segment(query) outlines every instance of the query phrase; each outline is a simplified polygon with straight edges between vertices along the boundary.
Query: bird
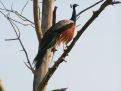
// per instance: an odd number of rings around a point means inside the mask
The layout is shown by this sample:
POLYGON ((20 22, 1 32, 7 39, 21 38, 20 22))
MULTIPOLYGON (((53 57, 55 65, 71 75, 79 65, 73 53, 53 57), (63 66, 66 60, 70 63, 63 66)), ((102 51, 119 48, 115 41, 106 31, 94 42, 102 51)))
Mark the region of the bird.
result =
POLYGON ((52 49, 57 48, 55 47, 61 45, 59 44, 63 44, 67 45, 73 38, 74 33, 75 29, 76 21, 76 10, 75 8, 79 5, 77 4, 73 4, 72 7, 73 8, 72 15, 70 19, 65 19, 58 22, 51 26, 48 30, 44 35, 39 45, 38 53, 37 54, 34 60, 35 68, 38 69, 42 63, 42 59, 43 59, 47 51, 47 49, 51 48, 52 49))

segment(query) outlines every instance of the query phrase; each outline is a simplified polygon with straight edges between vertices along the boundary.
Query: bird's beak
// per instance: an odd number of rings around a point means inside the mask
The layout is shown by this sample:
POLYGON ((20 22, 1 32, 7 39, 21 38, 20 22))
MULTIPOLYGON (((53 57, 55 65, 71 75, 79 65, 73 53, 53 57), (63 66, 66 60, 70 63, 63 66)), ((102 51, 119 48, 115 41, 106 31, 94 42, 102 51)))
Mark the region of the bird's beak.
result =
POLYGON ((79 6, 78 3, 77 6, 79 6))

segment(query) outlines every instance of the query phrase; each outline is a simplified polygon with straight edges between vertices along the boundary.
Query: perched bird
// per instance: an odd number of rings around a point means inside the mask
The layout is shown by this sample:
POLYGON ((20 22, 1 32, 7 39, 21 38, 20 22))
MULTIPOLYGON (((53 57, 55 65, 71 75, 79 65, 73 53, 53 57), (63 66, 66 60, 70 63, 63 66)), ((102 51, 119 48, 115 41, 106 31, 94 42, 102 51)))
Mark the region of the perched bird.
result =
POLYGON ((52 49, 61 44, 62 43, 67 45, 72 39, 74 34, 76 21, 76 10, 75 8, 79 5, 75 4, 74 4, 72 5, 73 9, 72 16, 70 20, 62 20, 58 22, 48 29, 48 31, 47 31, 42 39, 40 45, 39 43, 39 48, 38 53, 34 60, 34 63, 37 70, 42 63, 42 60, 47 51, 47 49, 52 48, 52 49))

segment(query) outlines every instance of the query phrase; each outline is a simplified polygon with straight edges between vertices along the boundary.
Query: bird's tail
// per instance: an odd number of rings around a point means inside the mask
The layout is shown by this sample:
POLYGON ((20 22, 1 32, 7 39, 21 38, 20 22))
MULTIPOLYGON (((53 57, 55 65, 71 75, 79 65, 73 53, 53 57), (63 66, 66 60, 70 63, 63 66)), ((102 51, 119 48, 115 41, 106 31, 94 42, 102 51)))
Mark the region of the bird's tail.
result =
POLYGON ((39 50, 37 56, 35 58, 33 63, 34 63, 36 69, 38 69, 42 63, 44 57, 47 51, 48 50, 39 50))

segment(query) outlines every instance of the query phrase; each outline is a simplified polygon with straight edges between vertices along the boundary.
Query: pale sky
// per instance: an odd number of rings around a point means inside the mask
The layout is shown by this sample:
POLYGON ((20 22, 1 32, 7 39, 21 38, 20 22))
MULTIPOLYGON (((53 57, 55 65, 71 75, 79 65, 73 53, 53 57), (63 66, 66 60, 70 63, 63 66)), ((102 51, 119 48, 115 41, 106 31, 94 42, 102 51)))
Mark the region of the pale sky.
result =
MULTIPOLYGON (((83 34, 79 41, 76 44, 76 45, 66 59, 69 62, 65 63, 62 63, 49 82, 48 89, 48 91, 59 88, 63 88, 67 87, 69 89, 66 91, 121 91, 121 36, 121 5, 113 5, 115 6, 111 6, 107 7, 83 34)), ((33 76, 30 70, 25 66, 24 62, 26 62, 26 59, 24 53, 20 50, 22 49, 18 41, 11 41, 7 42, 4 40, 10 38, 14 38, 16 37, 10 25, 4 17, 0 13, 0 30, 1 28, 0 35, 0 78, 3 82, 4 85, 6 89, 6 91, 32 91, 33 76)), ((64 19, 69 19, 71 16, 72 10, 69 5, 75 3, 79 4, 79 7, 77 7, 77 12, 81 11, 82 10, 96 2, 98 0, 57 0, 56 6, 57 5, 58 6, 57 13, 57 21, 64 19)), ((25 28, 26 27, 19 26, 21 31, 21 38, 32 62, 37 52, 37 47, 38 45, 34 29, 29 27, 25 28)), ((17 10, 20 10, 27 0, 0 0, 5 3, 6 7, 10 8, 13 1, 13 8, 17 10)), ((80 18, 77 22, 77 24, 81 24, 81 25, 77 30, 81 28, 84 24, 91 16, 93 12, 99 8, 99 6, 96 7, 82 14, 80 18)), ((29 19, 32 19, 32 2, 31 1, 25 10, 24 13, 29 19)), ((55 59, 58 57, 60 49, 53 58, 55 59)))

